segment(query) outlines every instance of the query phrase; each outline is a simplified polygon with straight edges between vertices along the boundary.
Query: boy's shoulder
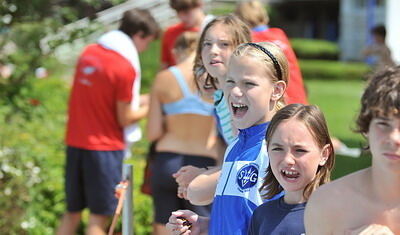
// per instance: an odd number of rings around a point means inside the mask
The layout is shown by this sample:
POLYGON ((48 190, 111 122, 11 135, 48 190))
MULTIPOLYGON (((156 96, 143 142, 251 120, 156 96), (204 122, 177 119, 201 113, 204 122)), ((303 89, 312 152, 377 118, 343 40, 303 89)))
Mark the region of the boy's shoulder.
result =
POLYGON ((307 208, 310 208, 318 212, 329 210, 333 216, 337 213, 341 213, 343 208, 348 202, 352 200, 356 200, 359 195, 363 194, 364 189, 366 186, 365 180, 367 174, 369 174, 370 168, 367 168, 350 174, 326 184, 318 188, 311 196, 309 200, 307 208), (332 200, 333 197, 336 200, 332 200))

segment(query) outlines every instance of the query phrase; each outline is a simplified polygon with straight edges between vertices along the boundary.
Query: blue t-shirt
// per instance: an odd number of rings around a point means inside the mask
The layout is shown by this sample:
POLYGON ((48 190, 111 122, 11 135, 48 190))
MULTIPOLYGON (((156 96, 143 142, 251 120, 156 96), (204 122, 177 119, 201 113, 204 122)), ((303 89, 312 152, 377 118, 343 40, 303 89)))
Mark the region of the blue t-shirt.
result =
POLYGON ((305 234, 304 219, 304 212, 306 203, 296 204, 288 204, 284 202, 283 197, 278 198, 278 199, 266 202, 257 208, 254 212, 249 226, 248 235, 264 234, 275 235, 300 235, 305 234))
POLYGON ((263 201, 259 189, 265 176, 266 168, 268 167, 269 161, 265 144, 265 134, 269 123, 263 123, 239 131, 239 136, 233 143, 229 145, 226 151, 223 164, 214 199, 209 226, 209 235, 245 235, 247 231, 252 213, 263 201))

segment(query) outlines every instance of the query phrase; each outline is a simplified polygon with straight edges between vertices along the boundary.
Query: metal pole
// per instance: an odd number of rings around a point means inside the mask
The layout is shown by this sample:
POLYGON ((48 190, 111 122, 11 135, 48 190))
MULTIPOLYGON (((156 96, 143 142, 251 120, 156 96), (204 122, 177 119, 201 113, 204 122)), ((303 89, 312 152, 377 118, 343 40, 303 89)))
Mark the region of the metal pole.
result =
POLYGON ((124 202, 123 206, 122 219, 122 235, 133 235, 133 193, 132 195, 133 189, 133 165, 129 164, 123 164, 123 168, 122 179, 124 180, 128 180, 129 182, 128 187, 125 193, 126 193, 124 202))

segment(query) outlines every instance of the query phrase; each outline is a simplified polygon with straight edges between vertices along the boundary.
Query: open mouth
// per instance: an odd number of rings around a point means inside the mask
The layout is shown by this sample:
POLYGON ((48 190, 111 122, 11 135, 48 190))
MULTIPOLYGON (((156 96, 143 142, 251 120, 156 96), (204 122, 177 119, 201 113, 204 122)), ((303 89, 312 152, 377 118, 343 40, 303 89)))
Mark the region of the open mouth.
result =
POLYGON ((211 60, 210 63, 210 65, 214 65, 223 64, 222 61, 218 60, 211 60))
POLYGON ((215 89, 212 81, 213 78, 211 76, 207 75, 207 79, 206 77, 203 87, 204 90, 213 90, 215 89))
POLYGON ((205 90, 210 90, 215 88, 210 84, 206 84, 204 85, 203 86, 204 91, 205 90))
POLYGON ((248 110, 248 106, 247 106, 243 104, 235 103, 231 103, 231 105, 233 112, 234 117, 239 118, 243 117, 247 112, 248 110))
POLYGON ((294 170, 281 170, 281 172, 282 176, 290 181, 295 180, 300 177, 300 173, 294 170))

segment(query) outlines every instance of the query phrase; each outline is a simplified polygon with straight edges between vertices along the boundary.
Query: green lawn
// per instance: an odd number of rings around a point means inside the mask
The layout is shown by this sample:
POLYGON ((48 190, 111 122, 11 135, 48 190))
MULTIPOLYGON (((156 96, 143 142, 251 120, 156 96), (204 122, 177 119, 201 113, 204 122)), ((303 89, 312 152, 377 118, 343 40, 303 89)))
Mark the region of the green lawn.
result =
MULTIPOLYGON (((349 146, 354 147, 359 147, 366 143, 365 142, 362 136, 353 132, 352 129, 355 129, 355 121, 357 113, 359 109, 359 102, 362 94, 364 83, 363 81, 353 81, 316 80, 308 80, 305 81, 309 96, 309 102, 318 105, 324 113, 328 123, 329 130, 331 135, 337 137, 349 146)), ((368 154, 365 154, 359 158, 353 158, 342 156, 336 156, 336 163, 333 178, 337 178, 347 174, 366 167, 370 165, 370 158, 368 154)))

